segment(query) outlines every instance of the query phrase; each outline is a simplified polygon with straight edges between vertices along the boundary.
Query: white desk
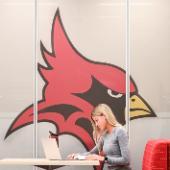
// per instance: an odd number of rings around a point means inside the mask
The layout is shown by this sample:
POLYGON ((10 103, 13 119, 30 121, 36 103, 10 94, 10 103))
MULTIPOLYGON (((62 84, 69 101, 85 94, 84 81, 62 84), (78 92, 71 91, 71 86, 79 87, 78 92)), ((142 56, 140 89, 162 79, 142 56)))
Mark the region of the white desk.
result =
POLYGON ((81 165, 90 165, 95 166, 100 164, 99 161, 95 160, 54 160, 42 159, 26 158, 6 158, 4 159, 0 159, 0 165, 60 165, 58 166, 62 165, 66 165, 70 166, 68 165, 74 166, 75 164, 75 166, 79 165, 83 166, 81 165))

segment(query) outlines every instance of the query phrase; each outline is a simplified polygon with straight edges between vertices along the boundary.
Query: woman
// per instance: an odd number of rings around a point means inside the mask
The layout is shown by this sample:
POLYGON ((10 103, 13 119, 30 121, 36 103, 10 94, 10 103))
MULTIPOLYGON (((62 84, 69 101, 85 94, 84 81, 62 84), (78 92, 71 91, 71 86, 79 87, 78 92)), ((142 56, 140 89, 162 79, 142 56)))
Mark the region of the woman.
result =
MULTIPOLYGON (((104 104, 99 104, 98 106, 94 108, 93 112, 91 114, 92 123, 94 132, 93 134, 96 145, 91 151, 85 154, 86 156, 85 158, 89 160, 97 160, 102 161, 104 162, 104 166, 103 170, 130 170, 129 163, 130 165, 129 158, 128 141, 128 137, 126 132, 122 126, 118 123, 111 109, 108 105, 104 104)), ((69 158, 74 159, 76 156, 76 154, 71 154, 73 155, 69 155, 69 158)))

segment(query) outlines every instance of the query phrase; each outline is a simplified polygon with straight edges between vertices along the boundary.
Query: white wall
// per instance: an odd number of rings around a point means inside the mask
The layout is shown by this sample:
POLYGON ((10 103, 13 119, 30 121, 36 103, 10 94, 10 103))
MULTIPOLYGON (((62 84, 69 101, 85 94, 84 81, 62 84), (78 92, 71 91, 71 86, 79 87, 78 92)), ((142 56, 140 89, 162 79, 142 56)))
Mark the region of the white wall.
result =
MULTIPOLYGON (((131 121, 130 126, 130 146, 133 170, 141 170, 143 151, 147 140, 151 138, 169 138, 170 134, 169 130, 170 116, 170 69, 169 65, 170 61, 170 50, 169 46, 170 42, 170 14, 169 10, 170 4, 170 0, 133 0, 131 4, 131 19, 130 23, 131 33, 131 73, 143 98, 147 101, 154 110, 158 117, 156 118, 144 118, 131 121)), ((33 125, 27 126, 16 132, 4 141, 4 136, 11 123, 21 111, 33 102, 34 98, 34 16, 34 0, 1 0, 0 5, 0 94, 0 158, 9 157, 32 157, 33 153, 33 125)), ((41 40, 47 49, 51 52, 51 30, 53 18, 57 7, 59 7, 63 23, 66 31, 70 39, 74 45, 83 55, 92 60, 108 62, 124 68, 125 62, 124 54, 125 30, 125 1, 115 0, 38 0, 38 43, 37 47, 38 59, 40 63, 44 64, 39 47, 39 41, 41 40)), ((64 158, 68 153, 85 151, 83 147, 73 136, 60 136, 60 147, 64 158)), ((40 123, 38 127, 39 132, 38 139, 48 135, 49 129, 54 130, 55 128, 50 123, 40 123)), ((38 98, 41 99, 42 95, 42 90, 44 83, 40 76, 38 76, 38 98)), ((8 166, 0 168, 4 170, 32 169, 32 167, 12 167, 8 166)), ((44 156, 41 145, 39 140, 38 156, 42 157, 44 156)), ((80 167, 64 167, 60 169, 80 169, 80 167)), ((88 167, 81 167, 81 169, 91 169, 88 167)))

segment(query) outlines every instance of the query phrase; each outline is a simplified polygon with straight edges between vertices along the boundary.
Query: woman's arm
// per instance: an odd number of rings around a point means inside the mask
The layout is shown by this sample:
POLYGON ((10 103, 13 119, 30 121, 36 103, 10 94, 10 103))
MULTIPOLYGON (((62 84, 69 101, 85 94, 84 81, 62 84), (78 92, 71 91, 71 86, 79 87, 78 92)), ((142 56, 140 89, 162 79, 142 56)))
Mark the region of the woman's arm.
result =
POLYGON ((84 155, 96 154, 100 154, 101 150, 102 152, 103 142, 103 138, 101 137, 97 144, 93 147, 94 148, 90 150, 90 151, 83 154, 84 155))
POLYGON ((129 141, 128 143, 128 137, 126 132, 123 128, 119 128, 117 132, 117 136, 118 142, 120 148, 121 156, 119 157, 115 157, 114 155, 112 156, 106 155, 107 162, 114 165, 128 165, 130 161, 130 158, 128 145, 129 141))
POLYGON ((86 158, 89 159, 96 159, 96 157, 94 157, 94 155, 99 156, 100 151, 102 150, 103 144, 103 138, 101 137, 97 144, 93 147, 93 149, 88 152, 80 153, 73 153, 67 156, 68 159, 80 159, 77 157, 81 156, 85 156, 85 160, 86 158))

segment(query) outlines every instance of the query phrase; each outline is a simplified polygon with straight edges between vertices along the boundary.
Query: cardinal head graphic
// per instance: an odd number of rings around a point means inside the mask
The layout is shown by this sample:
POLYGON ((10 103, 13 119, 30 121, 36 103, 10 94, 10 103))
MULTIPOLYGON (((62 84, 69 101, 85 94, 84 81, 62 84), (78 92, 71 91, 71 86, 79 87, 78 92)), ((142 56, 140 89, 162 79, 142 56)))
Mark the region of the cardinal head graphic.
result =
MULTIPOLYGON (((111 107, 117 119, 121 124, 125 125, 125 112, 126 74, 124 70, 117 66, 111 64, 90 60, 83 56, 72 44, 66 33, 60 16, 59 10, 58 9, 54 18, 51 32, 52 42, 52 52, 50 52, 41 44, 41 50, 42 56, 47 66, 44 66, 38 63, 38 70, 45 83, 42 91, 43 97, 38 103, 38 122, 48 122, 54 124, 59 135, 68 134, 76 137, 84 145, 87 150, 90 150, 94 143, 92 135, 92 129, 90 121, 91 116, 91 112, 96 105, 100 103, 105 103, 111 107)), ((130 77, 130 109, 129 111, 130 119, 134 119, 142 117, 151 117, 156 115, 147 102, 142 98, 133 79, 130 77)), ((6 138, 17 130, 23 128, 23 127, 33 123, 33 103, 21 112, 12 123, 7 132, 5 138, 6 138)))

